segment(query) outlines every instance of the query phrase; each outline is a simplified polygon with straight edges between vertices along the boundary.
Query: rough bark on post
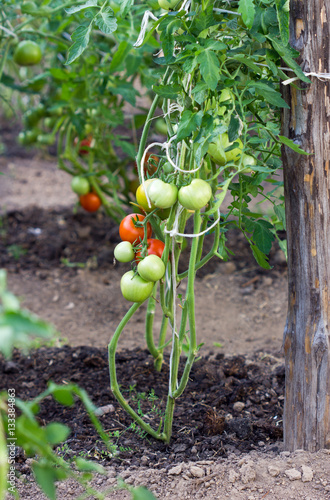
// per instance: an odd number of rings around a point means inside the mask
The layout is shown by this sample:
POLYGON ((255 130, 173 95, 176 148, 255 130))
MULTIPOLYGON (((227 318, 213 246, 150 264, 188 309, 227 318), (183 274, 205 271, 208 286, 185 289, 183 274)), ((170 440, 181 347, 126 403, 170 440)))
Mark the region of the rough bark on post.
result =
MULTIPOLYGON (((287 450, 302 449, 313 451, 330 446, 330 245, 330 80, 322 81, 311 75, 312 85, 297 83, 298 88, 288 86, 282 90, 290 108, 283 113, 283 134, 291 139, 312 155, 308 156, 300 155, 285 147, 283 151, 288 247, 289 294, 287 323, 284 334, 284 346, 286 370, 286 387, 284 417, 284 445, 287 450)), ((298 60, 304 72, 330 73, 330 0, 291 0, 290 44, 301 53, 298 60)))

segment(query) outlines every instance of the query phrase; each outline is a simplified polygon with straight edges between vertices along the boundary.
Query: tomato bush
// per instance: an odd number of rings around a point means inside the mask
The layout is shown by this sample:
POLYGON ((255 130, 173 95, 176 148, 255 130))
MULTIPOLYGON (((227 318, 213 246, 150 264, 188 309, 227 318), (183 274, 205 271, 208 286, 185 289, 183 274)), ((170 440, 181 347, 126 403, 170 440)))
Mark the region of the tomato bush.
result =
MULTIPOLYGON (((102 195, 103 210, 111 217, 119 222, 124 214, 124 207, 129 205, 132 200, 130 184, 135 175, 134 163, 137 151, 137 132, 145 122, 148 109, 140 107, 139 113, 129 117, 123 113, 126 102, 134 107, 139 93, 135 88, 138 79, 146 97, 152 85, 157 82, 162 71, 153 61, 152 54, 160 46, 155 36, 151 36, 141 52, 134 47, 141 24, 143 13, 141 6, 130 18, 119 17, 118 13, 122 9, 118 1, 104 3, 103 7, 69 0, 64 4, 58 1, 17 3, 6 0, 1 11, 3 25, 12 26, 9 31, 1 31, 0 46, 0 81, 14 104, 19 101, 25 110, 22 118, 23 130, 19 138, 21 144, 47 149, 56 146, 59 167, 72 176, 93 174, 93 182, 98 188, 98 195, 102 195), (83 36, 74 41, 80 30, 87 26, 83 36), (128 134, 123 132, 123 124, 128 130, 128 134), (83 49, 78 46, 83 41, 83 49), (102 14, 104 8, 106 15, 102 14)), ((155 172, 157 159, 156 155, 145 163, 149 173, 155 172)))
POLYGON ((269 270, 268 255, 275 238, 285 251, 285 243, 278 237, 278 231, 284 227, 284 215, 282 187, 276 172, 281 166, 280 151, 282 143, 295 149, 295 144, 280 135, 280 111, 287 106, 280 93, 279 78, 287 78, 281 67, 282 57, 294 73, 307 83, 306 78, 294 60, 294 52, 289 49, 288 13, 283 11, 276 0, 240 0, 231 3, 229 12, 228 1, 183 3, 158 0, 162 10, 144 23, 138 43, 141 47, 156 31, 163 51, 154 56, 158 64, 165 70, 153 90, 155 94, 141 137, 136 162, 141 188, 137 194, 138 203, 147 212, 145 188, 155 208, 147 215, 159 244, 156 266, 161 261, 165 268, 165 279, 159 278, 164 270, 153 273, 149 265, 151 244, 144 234, 142 243, 134 246, 135 260, 131 265, 139 278, 155 279, 154 291, 148 300, 145 338, 157 370, 161 369, 165 346, 171 346, 167 404, 164 418, 154 428, 125 401, 116 378, 115 359, 116 346, 123 329, 140 305, 134 304, 120 323, 109 345, 111 387, 118 400, 136 422, 153 437, 168 442, 171 436, 175 400, 180 397, 188 382, 190 371, 199 349, 195 321, 194 298, 194 282, 197 271, 214 256, 227 261, 231 252, 226 245, 226 232, 231 228, 239 229, 248 243, 258 264, 269 270), (166 142, 154 142, 150 134, 151 124, 160 118, 159 106, 166 126, 166 142), (274 213, 263 214, 251 209, 249 204, 257 195, 273 203, 274 213), (147 172, 142 161, 149 149, 159 147, 157 167, 154 172, 147 172), (179 271, 180 255, 187 237, 191 241, 189 265, 185 271, 179 271), (162 319, 157 341, 154 334, 153 321, 157 300, 161 305, 162 319), (202 252, 205 238, 214 238, 208 252, 202 252), (184 369, 179 371, 182 350, 185 354, 184 369), (182 280, 186 280, 185 292, 177 292, 182 280), (270 183, 273 189, 265 194, 265 182, 270 183), (169 210, 161 217, 157 209, 161 207, 169 210))

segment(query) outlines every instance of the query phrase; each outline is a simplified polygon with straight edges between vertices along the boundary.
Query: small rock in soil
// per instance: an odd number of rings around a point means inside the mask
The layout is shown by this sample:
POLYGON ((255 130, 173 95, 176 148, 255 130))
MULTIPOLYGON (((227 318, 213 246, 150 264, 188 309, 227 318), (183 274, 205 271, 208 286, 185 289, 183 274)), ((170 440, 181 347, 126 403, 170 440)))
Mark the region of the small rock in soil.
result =
POLYGON ((289 469, 285 471, 286 476, 290 479, 290 481, 296 480, 300 480, 301 478, 301 474, 298 470, 293 468, 294 469, 289 469))
POLYGON ((313 470, 309 467, 305 465, 302 465, 302 481, 305 482, 309 482, 313 480, 313 470))

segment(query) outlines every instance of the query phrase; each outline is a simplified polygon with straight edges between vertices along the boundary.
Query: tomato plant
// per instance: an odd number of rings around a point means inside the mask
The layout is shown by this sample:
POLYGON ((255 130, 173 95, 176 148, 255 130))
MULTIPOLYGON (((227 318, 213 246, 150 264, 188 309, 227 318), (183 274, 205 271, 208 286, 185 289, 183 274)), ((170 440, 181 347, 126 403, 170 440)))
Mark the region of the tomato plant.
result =
POLYGON ((95 193, 91 192, 88 193, 80 196, 79 199, 81 205, 86 211, 91 212, 95 212, 99 209, 102 204, 100 197, 95 193))
MULTIPOLYGON (((94 187, 102 198, 103 208, 106 214, 119 223, 131 201, 130 184, 135 172, 133 163, 138 149, 138 131, 145 122, 148 110, 141 107, 131 121, 133 130, 128 134, 122 132, 123 126, 127 121, 125 106, 127 102, 134 108, 138 94, 135 81, 140 80, 142 92, 146 96, 163 71, 153 62, 152 55, 160 45, 154 34, 145 45, 143 51, 137 51, 134 45, 141 26, 143 12, 141 8, 129 18, 118 17, 118 13, 121 8, 117 0, 111 3, 107 0, 100 5, 92 5, 87 2, 77 3, 73 0, 64 3, 53 0, 49 2, 28 2, 14 3, 6 0, 1 8, 2 25, 11 27, 1 31, 0 44, 0 77, 2 88, 6 90, 13 103, 20 102, 24 112, 22 135, 18 139, 22 143, 48 150, 49 146, 57 145, 58 167, 73 176, 92 174, 94 187), (72 43, 79 31, 86 28, 83 37, 72 43), (38 133, 30 134, 32 127, 37 127, 38 133), (42 113, 33 111, 42 106, 42 113), (22 64, 30 66, 19 68, 22 64)), ((149 173, 156 171, 158 158, 154 155, 146 164, 149 173)))
MULTIPOLYGON (((280 110, 287 106, 279 91, 279 78, 286 78, 280 65, 285 54, 285 63, 302 79, 306 79, 292 57, 293 53, 288 47, 288 13, 281 10, 275 0, 264 2, 256 0, 232 2, 228 11, 228 1, 220 0, 214 7, 213 2, 189 2, 179 11, 180 3, 159 0, 159 5, 170 13, 162 12, 143 29, 139 38, 140 45, 155 29, 159 35, 162 51, 155 59, 165 70, 157 85, 153 87, 155 95, 140 140, 137 161, 140 185, 147 181, 147 194, 156 208, 167 206, 169 211, 165 219, 159 218, 157 209, 149 212, 148 217, 161 247, 158 256, 166 268, 165 279, 158 279, 160 272, 153 277, 148 265, 151 246, 144 236, 143 242, 134 248, 138 274, 146 279, 156 279, 153 291, 148 300, 145 335, 148 348, 155 361, 155 368, 160 371, 165 345, 170 344, 170 360, 167 404, 164 418, 154 427, 144 420, 124 398, 116 378, 115 357, 116 346, 123 329, 139 307, 138 303, 133 305, 118 326, 109 345, 111 388, 123 407, 140 426, 153 437, 168 442, 171 436, 175 402, 182 394, 189 379, 189 374, 200 347, 197 341, 194 304, 194 283, 196 272, 214 256, 227 261, 230 251, 226 246, 226 232, 231 228, 239 229, 247 241, 258 264, 269 270, 268 255, 275 237, 284 248, 277 231, 284 223, 283 197, 275 194, 281 183, 276 177, 276 170, 281 166, 280 155, 281 143, 292 144, 280 136, 280 110), (150 125, 158 114, 160 105, 167 130, 166 141, 150 143, 150 125), (150 175, 143 167, 142 160, 151 147, 160 147, 158 169, 150 175), (257 195, 268 199, 274 206, 274 214, 261 214, 251 210, 249 204, 257 195), (189 265, 185 271, 179 271, 180 258, 186 237, 191 240, 189 265), (161 306, 162 318, 157 339, 153 327, 156 299, 161 306), (264 184, 267 179, 275 186, 270 195, 264 193, 264 184), (208 252, 202 252, 205 238, 214 238, 208 252), (185 345, 184 369, 179 371, 179 367, 183 345, 185 345), (178 285, 186 279, 186 292, 178 294, 178 285), (286 42, 281 41, 285 30, 286 42)), ((142 205, 147 201, 144 192, 142 205)))
MULTIPOLYGON (((127 241, 131 243, 135 243, 143 240, 145 234, 145 230, 142 224, 145 218, 142 214, 128 214, 121 222, 119 228, 119 233, 120 237, 123 241, 127 241)), ((146 224, 147 234, 147 238, 151 238, 152 230, 150 223, 148 221, 146 224)))

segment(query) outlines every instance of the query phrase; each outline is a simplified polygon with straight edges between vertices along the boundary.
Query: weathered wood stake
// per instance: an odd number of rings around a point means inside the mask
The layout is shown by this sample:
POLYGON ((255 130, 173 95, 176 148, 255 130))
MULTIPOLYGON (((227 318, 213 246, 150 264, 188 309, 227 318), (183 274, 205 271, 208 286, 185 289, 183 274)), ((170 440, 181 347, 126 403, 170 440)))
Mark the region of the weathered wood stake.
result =
MULTIPOLYGON (((288 248, 289 297, 287 322, 284 334, 284 346, 286 370, 286 385, 284 419, 284 445, 287 450, 302 449, 313 451, 330 447, 330 247, 330 82, 311 76, 312 85, 297 83, 299 88, 283 87, 283 93, 291 109, 283 112, 283 135, 288 137, 312 155, 308 156, 300 155, 285 147, 283 152, 288 248)), ((330 0, 291 0, 290 44, 300 52, 299 62, 304 72, 330 73, 330 0)))

